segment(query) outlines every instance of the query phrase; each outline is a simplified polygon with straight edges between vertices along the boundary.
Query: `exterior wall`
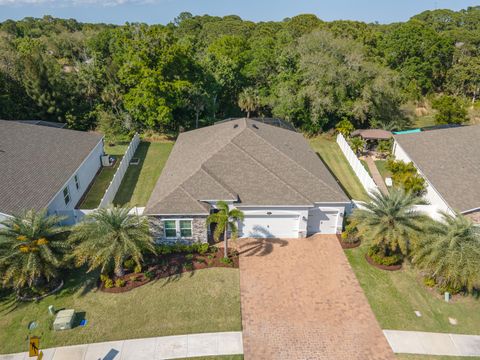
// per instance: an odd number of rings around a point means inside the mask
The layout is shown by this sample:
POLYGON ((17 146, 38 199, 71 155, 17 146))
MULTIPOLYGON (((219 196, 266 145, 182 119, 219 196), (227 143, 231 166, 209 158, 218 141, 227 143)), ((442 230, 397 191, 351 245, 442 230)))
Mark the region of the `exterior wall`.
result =
POLYGON ((307 235, 308 207, 290 207, 286 206, 270 207, 241 207, 240 205, 239 209, 244 212, 245 216, 248 216, 249 213, 253 215, 267 215, 267 213, 271 213, 269 216, 275 217, 275 215, 298 215, 299 219, 299 226, 298 237, 306 237, 307 235))
POLYGON ((182 242, 187 243, 192 243, 199 242, 204 243, 208 242, 208 235, 206 221, 207 216, 203 215, 184 215, 180 216, 172 215, 165 216, 157 215, 150 215, 149 218, 150 228, 152 235, 157 242, 162 243, 182 242), (169 239, 165 238, 164 233, 163 220, 170 220, 168 219, 175 220, 188 219, 192 219, 192 238, 188 238, 169 239))
POLYGON ((84 194, 91 182, 92 182, 101 166, 101 157, 104 153, 103 146, 103 139, 97 145, 74 174, 72 174, 66 185, 63 186, 59 189, 57 194, 48 205, 48 212, 53 213, 58 212, 60 215, 62 211, 74 209, 84 194), (68 185, 71 199, 68 205, 65 205, 63 190, 68 185), (74 177, 77 174, 81 188, 77 190, 74 177))
MULTIPOLYGON (((417 167, 419 173, 426 181, 426 193, 424 197, 429 203, 429 208, 423 207, 427 213, 434 218, 438 218, 438 212, 443 211, 448 213, 453 214, 453 212, 447 203, 432 185, 428 180, 421 172, 417 167)), ((409 162, 413 162, 403 148, 395 141, 394 146, 393 153, 396 159, 409 163, 409 162)))

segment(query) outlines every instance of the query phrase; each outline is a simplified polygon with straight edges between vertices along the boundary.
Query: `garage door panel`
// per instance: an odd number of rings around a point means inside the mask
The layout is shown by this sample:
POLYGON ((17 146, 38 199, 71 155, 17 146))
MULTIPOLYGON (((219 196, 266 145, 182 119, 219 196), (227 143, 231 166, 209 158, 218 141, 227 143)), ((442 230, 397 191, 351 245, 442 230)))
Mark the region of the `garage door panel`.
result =
POLYGON ((297 238, 299 230, 299 216, 250 216, 246 215, 244 220, 240 227, 240 232, 242 237, 263 238, 297 238))
POLYGON ((319 208, 314 208, 309 211, 309 214, 307 226, 307 230, 308 234, 322 233, 327 234, 336 234, 337 228, 338 210, 323 210, 319 208))

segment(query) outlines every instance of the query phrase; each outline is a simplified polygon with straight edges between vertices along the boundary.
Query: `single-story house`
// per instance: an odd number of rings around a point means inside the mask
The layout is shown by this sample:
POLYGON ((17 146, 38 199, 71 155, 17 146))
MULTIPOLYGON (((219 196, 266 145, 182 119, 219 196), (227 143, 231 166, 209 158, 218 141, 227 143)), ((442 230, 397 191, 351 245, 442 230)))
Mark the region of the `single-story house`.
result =
POLYGON ((246 219, 239 224, 239 237, 284 238, 298 238, 317 233, 333 234, 341 231, 345 209, 351 202, 326 167, 301 134, 291 130, 249 119, 231 119, 233 120, 180 134, 171 154, 147 204, 144 214, 150 215, 153 232, 158 241, 177 241, 206 242, 211 232, 206 225, 207 216, 216 211, 216 203, 221 200, 243 211, 246 219))
POLYGON ((456 211, 465 215, 480 223, 480 125, 431 130, 408 134, 395 135, 393 153, 396 159, 413 163, 422 177, 426 180, 427 187, 425 196, 434 211, 442 211, 452 214, 456 211))
POLYGON ((32 209, 36 210, 47 209, 49 213, 55 213, 62 214, 62 211, 74 209, 81 199, 101 167, 101 158, 104 152, 103 147, 103 136, 98 134, 64 129, 48 126, 10 121, 0 120, 0 219, 32 209))

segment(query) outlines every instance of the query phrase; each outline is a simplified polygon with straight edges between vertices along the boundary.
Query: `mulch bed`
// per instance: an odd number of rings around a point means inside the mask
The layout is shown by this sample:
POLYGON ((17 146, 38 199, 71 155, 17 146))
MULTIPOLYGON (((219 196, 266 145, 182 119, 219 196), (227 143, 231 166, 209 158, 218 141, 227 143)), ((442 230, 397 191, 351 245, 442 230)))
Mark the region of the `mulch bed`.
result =
POLYGON ((389 271, 397 271, 401 269, 402 268, 402 264, 394 265, 387 266, 387 265, 378 264, 371 259, 368 255, 369 254, 365 254, 365 258, 369 264, 379 269, 389 271))
POLYGON ((345 249, 351 249, 356 248, 360 246, 361 242, 362 241, 358 240, 355 242, 350 242, 352 243, 341 241, 343 240, 339 239, 339 242, 342 248, 345 249))
MULTIPOLYGON (((177 275, 184 273, 209 268, 216 267, 239 268, 239 259, 238 252, 230 251, 229 257, 232 261, 231 265, 221 261, 224 255, 223 248, 219 248, 215 253, 208 253, 204 255, 197 254, 193 254, 193 258, 189 259, 186 253, 170 254, 147 258, 147 265, 144 266, 144 272, 136 274, 132 273, 128 273, 121 277, 125 282, 125 286, 119 287, 105 288, 103 283, 99 280, 99 289, 104 292, 111 293, 121 293, 126 292, 143 285, 151 281, 177 275), (153 277, 149 278, 144 275, 147 271, 153 274, 153 277), (132 280, 132 276, 135 276, 135 280, 132 280)), ((114 282, 119 277, 113 277, 114 282)))

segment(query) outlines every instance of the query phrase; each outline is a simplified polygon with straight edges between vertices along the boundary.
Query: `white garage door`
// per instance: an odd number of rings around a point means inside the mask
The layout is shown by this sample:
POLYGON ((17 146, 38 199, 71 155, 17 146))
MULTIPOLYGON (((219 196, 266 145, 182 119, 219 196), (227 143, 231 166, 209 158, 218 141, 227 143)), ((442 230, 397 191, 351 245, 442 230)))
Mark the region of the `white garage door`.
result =
POLYGON ((319 208, 314 208, 309 210, 308 216, 307 231, 308 234, 322 233, 327 234, 336 234, 337 228, 338 210, 322 210, 319 208))
POLYGON ((298 238, 299 228, 299 215, 245 215, 244 223, 240 225, 240 236, 246 238, 246 237, 259 238, 298 238))

